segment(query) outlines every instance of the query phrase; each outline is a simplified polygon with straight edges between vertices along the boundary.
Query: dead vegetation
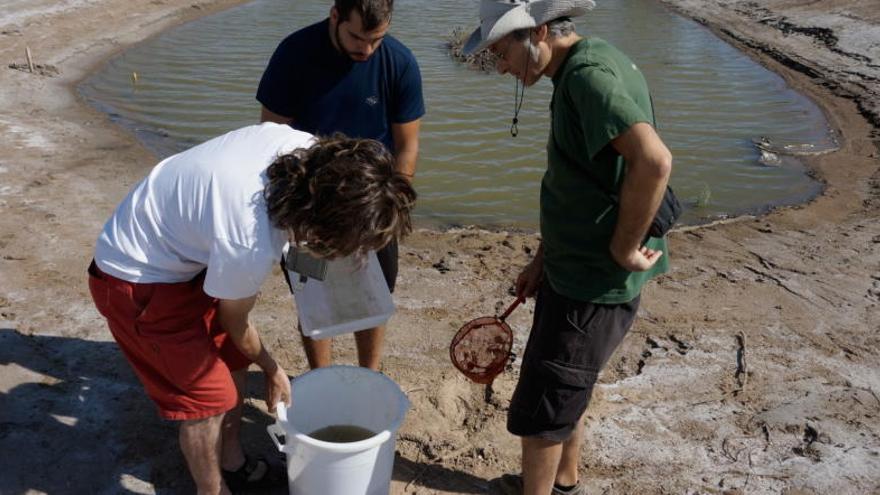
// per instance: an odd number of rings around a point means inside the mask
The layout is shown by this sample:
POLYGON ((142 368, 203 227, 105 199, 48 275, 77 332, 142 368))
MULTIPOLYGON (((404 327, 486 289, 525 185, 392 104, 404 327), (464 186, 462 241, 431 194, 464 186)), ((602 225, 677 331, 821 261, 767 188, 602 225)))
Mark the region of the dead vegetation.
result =
POLYGON ((451 31, 446 40, 446 47, 451 58, 456 61, 466 65, 470 68, 476 69, 485 72, 490 72, 494 71, 496 63, 496 57, 488 50, 484 50, 475 54, 467 55, 463 53, 464 46, 471 32, 464 30, 462 27, 458 26, 451 31))

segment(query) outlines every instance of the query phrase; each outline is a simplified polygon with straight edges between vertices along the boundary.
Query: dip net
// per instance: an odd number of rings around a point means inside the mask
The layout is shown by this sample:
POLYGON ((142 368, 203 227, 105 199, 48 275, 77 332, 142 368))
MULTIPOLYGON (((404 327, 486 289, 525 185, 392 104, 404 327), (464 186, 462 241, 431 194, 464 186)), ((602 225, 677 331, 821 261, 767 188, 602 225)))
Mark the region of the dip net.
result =
POLYGON ((513 334, 505 319, 523 300, 518 299, 500 316, 489 316, 477 318, 468 322, 457 331, 450 345, 450 357, 454 366, 466 376, 477 384, 490 384, 504 369, 512 355, 511 351, 513 340, 513 334))

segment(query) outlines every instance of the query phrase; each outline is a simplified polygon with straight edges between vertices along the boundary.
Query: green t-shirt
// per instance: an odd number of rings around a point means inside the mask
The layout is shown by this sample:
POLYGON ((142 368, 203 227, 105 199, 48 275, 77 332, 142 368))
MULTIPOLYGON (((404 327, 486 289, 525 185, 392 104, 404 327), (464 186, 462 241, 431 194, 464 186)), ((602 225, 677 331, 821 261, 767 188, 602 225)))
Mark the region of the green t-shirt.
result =
POLYGON ((542 182, 540 202, 545 274, 554 290, 569 298, 603 304, 616 304, 630 301, 637 296, 646 280, 668 270, 666 239, 651 238, 647 244, 650 248, 663 250, 664 256, 647 272, 627 272, 612 259, 609 248, 618 215, 618 208, 596 183, 594 177, 602 182, 606 190, 619 191, 626 168, 624 160, 609 143, 639 121, 653 124, 653 110, 646 81, 636 65, 626 56, 608 43, 598 38, 586 38, 572 46, 565 60, 553 78, 554 94, 551 104, 552 121, 548 146, 548 167, 542 182))

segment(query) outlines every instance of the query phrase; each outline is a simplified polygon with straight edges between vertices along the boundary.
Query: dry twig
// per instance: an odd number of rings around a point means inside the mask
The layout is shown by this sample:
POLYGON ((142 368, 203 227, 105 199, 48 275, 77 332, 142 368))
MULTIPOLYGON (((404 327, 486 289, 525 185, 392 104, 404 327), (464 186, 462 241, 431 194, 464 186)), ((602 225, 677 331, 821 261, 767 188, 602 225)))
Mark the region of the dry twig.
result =
POLYGON ((790 476, 786 475, 767 473, 742 472, 742 471, 731 470, 720 474, 747 476, 745 477, 753 476, 770 478, 780 480, 785 480, 790 479, 790 476))
MULTIPOLYGON (((405 494, 409 490, 410 486, 426 472, 429 466, 425 464, 414 476, 407 484, 404 489, 405 494)), ((416 461, 417 465, 422 457, 422 451, 419 449, 416 461)))
POLYGON ((35 68, 32 57, 31 51, 29 47, 30 46, 26 46, 25 55, 26 53, 27 64, 29 72, 33 73, 35 68))
POLYGON ((747 374, 746 351, 746 336, 741 330, 737 336, 738 349, 737 352, 737 367, 735 375, 739 388, 736 392, 737 393, 744 391, 747 383, 748 374, 747 374))

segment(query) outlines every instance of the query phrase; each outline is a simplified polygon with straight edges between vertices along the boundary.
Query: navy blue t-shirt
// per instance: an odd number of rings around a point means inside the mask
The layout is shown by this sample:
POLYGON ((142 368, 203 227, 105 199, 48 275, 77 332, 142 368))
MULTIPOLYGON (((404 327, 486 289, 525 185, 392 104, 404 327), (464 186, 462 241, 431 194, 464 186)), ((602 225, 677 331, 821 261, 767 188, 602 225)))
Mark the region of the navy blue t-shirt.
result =
POLYGON ((377 50, 365 62, 356 62, 335 49, 329 35, 329 18, 295 32, 282 41, 273 55, 261 79, 256 98, 267 109, 277 114, 292 118, 294 127, 313 134, 324 135, 341 132, 351 137, 376 139, 384 143, 389 150, 394 151, 391 124, 407 123, 420 118, 425 113, 420 72, 414 56, 402 43, 390 36, 385 37, 377 50))

